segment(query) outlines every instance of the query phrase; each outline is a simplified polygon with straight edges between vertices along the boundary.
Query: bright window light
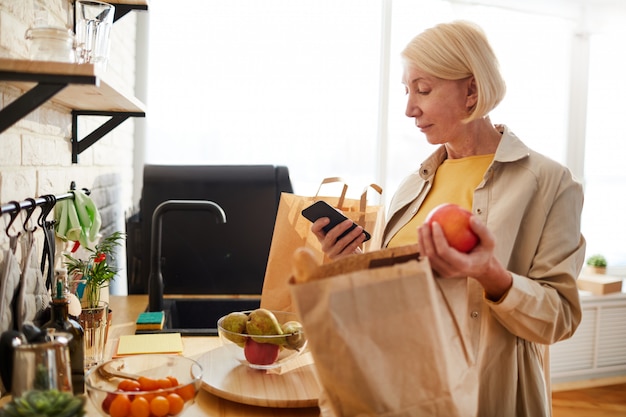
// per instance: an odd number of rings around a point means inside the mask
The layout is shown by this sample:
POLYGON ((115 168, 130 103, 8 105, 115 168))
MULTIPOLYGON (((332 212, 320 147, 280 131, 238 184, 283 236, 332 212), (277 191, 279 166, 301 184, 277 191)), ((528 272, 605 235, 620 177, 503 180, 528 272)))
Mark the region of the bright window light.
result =
MULTIPOLYGON (((406 99, 401 81, 400 52, 415 34, 440 22, 464 18, 482 25, 498 56, 507 85, 507 96, 491 116, 491 122, 507 124, 527 145, 566 165, 571 155, 568 137, 571 88, 585 88, 570 81, 573 39, 581 26, 571 2, 482 1, 496 6, 478 5, 481 1, 450 0, 187 0, 179 7, 166 2, 150 3, 146 162, 154 164, 271 164, 288 166, 296 193, 314 195, 323 178, 340 176, 350 185, 350 196, 359 196, 365 185, 375 182, 383 186, 387 204, 402 178, 419 168, 419 163, 434 149, 405 114, 406 99), (381 87, 388 95, 388 108, 381 112, 381 87), (383 56, 389 57, 387 79, 380 63, 383 56)), ((623 27, 612 11, 595 6, 593 18, 584 21, 592 26, 590 73, 585 152, 573 153, 577 163, 584 167, 586 194, 582 228, 588 242, 588 252, 604 252, 612 265, 626 265, 626 222, 622 213, 626 212, 626 175, 621 164, 626 142, 620 125, 626 88, 621 81, 626 70, 626 58, 620 52, 625 39, 624 32, 595 34, 594 27, 609 27, 598 19, 599 13, 614 20, 611 28, 623 27)))

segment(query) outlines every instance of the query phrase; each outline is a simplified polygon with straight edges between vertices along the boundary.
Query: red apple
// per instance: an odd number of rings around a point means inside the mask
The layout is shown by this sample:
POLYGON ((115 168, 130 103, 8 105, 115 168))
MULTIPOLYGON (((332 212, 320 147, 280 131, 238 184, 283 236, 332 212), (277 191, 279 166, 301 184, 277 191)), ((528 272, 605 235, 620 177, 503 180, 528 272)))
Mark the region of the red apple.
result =
POLYGON ((427 216, 425 221, 432 226, 432 222, 437 222, 442 228, 449 245, 461 252, 467 253, 473 249, 478 244, 478 237, 471 229, 469 221, 472 214, 467 210, 455 204, 448 203, 444 203, 432 209, 427 216))
POLYGON ((258 343, 251 338, 247 338, 244 348, 244 353, 246 360, 252 364, 259 365, 269 365, 275 362, 278 357, 280 346, 270 343, 258 343))

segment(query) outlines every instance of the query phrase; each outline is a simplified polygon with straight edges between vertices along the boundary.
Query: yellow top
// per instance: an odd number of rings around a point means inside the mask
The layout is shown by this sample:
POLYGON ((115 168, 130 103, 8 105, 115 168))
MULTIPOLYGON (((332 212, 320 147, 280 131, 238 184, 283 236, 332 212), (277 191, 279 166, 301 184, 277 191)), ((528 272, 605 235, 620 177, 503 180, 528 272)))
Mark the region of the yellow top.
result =
POLYGON ((411 220, 390 240, 388 247, 397 247, 417 243, 417 229, 424 221, 429 212, 435 207, 444 203, 453 203, 469 210, 472 209, 474 189, 482 182, 485 172, 493 160, 494 154, 479 155, 456 159, 446 159, 439 167, 433 180, 432 188, 417 212, 411 220))

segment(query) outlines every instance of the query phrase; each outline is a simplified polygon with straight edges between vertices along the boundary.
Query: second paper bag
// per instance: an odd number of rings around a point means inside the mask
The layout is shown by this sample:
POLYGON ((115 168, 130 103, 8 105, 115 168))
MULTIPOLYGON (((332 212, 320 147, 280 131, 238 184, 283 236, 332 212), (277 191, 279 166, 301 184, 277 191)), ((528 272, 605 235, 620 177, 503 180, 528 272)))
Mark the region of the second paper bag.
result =
MULTIPOLYGON (((385 220, 384 206, 367 204, 367 192, 370 188, 381 194, 383 189, 373 183, 363 191, 360 199, 351 199, 345 197, 347 186, 344 185, 343 191, 339 197, 319 196, 303 196, 287 193, 281 194, 263 285, 261 301, 261 307, 279 311, 293 311, 293 307, 288 282, 292 273, 291 268, 294 251, 301 246, 311 248, 319 264, 324 261, 324 254, 317 239, 310 231, 311 222, 301 215, 302 210, 319 200, 323 200, 342 211, 344 215, 358 224, 372 234, 372 239, 365 243, 363 250, 367 252, 370 248, 379 249, 385 220)), ((341 178, 326 178, 321 185, 332 182, 342 182, 341 178)))
MULTIPOLYGON (((291 286, 292 296, 309 341, 309 345, 323 389, 320 405, 323 416, 348 416, 407 417, 428 416, 467 417, 476 415, 478 395, 478 379, 469 347, 430 268, 427 259, 410 261, 388 266, 366 268, 291 286)), ((393 260, 378 258, 370 264, 389 265, 393 260)))

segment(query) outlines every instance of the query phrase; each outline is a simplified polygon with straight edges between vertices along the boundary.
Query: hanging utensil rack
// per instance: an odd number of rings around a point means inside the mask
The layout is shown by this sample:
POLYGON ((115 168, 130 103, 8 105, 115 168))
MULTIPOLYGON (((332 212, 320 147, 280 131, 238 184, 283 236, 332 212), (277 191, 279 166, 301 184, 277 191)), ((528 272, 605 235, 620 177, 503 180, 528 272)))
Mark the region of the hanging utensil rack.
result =
MULTIPOLYGON (((50 203, 49 199, 47 199, 43 196, 36 198, 32 199, 28 199, 20 202, 11 202, 0 206, 0 215, 7 213, 11 213, 18 212, 23 209, 36 208, 36 207, 45 205, 50 203)), ((68 199, 74 199, 74 193, 70 191, 70 192, 55 196, 56 202, 68 199)), ((76 186, 73 180, 70 186, 70 190, 75 190, 76 186)), ((83 191, 88 195, 91 194, 89 190, 83 187, 83 191)))

